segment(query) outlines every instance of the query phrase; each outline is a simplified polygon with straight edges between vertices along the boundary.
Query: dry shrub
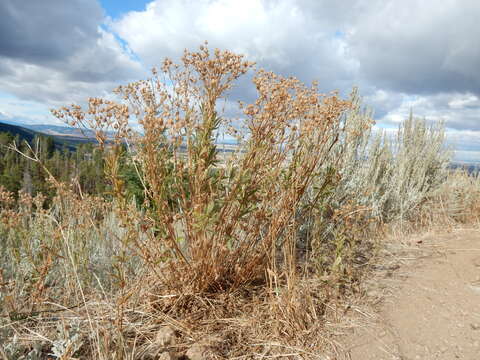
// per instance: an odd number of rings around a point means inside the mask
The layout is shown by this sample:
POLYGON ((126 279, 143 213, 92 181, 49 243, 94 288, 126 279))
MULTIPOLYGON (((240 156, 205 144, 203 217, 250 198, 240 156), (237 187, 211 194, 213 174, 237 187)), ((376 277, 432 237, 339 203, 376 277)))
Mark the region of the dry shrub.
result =
MULTIPOLYGON (((350 104, 334 95, 320 95, 316 86, 308 87, 293 78, 285 78, 260 70, 253 80, 259 96, 254 104, 242 105, 245 116, 243 123, 246 133, 237 152, 222 166, 218 166, 219 156, 215 136, 217 129, 230 125, 227 120, 217 114, 217 103, 232 86, 234 81, 254 66, 239 55, 216 49, 213 55, 203 45, 199 52, 185 52, 180 67, 166 59, 160 72, 154 71, 151 79, 119 87, 116 92, 127 102, 123 104, 91 98, 86 112, 75 106, 57 111, 56 115, 72 124, 84 124, 95 128, 101 143, 105 138, 104 129, 112 127, 117 130, 115 139, 126 141, 133 150, 135 162, 147 196, 147 219, 155 228, 156 234, 149 242, 145 256, 162 274, 164 286, 184 292, 203 293, 231 290, 264 277, 268 270, 274 271, 277 252, 282 251, 292 259, 295 214, 305 194, 314 182, 330 182, 331 178, 322 176, 321 167, 338 138, 340 117, 350 104), (129 128, 129 119, 134 117, 142 128, 142 136, 135 136, 129 128)), ((107 168, 114 184, 119 181, 115 175, 115 161, 107 168)), ((123 188, 116 186, 116 196, 123 198, 123 188)))
MULTIPOLYGON (((219 104, 239 78, 254 67, 239 54, 200 47, 198 52, 186 51, 179 66, 167 59, 160 70, 153 69, 152 78, 118 87, 116 101, 91 97, 85 109, 75 104, 52 112, 59 118, 73 125, 95 129, 100 146, 105 147, 105 171, 112 190, 113 202, 80 195, 67 186, 53 181, 58 194, 50 208, 44 210, 40 199, 23 199, 16 208, 8 194, 0 193, 5 205, 1 217, 10 220, 1 228, 6 238, 2 248, 2 299, 3 315, 13 321, 31 321, 39 338, 53 339, 38 352, 52 351, 60 357, 79 356, 98 358, 148 358, 166 350, 183 354, 192 342, 199 341, 208 333, 220 336, 224 345, 215 347, 217 358, 248 355, 252 358, 284 355, 291 358, 311 358, 327 343, 319 334, 331 312, 342 305, 337 297, 356 289, 373 256, 375 240, 372 233, 392 218, 409 216, 438 186, 444 164, 441 129, 431 129, 411 117, 400 129, 397 141, 390 142, 383 134, 374 134, 372 112, 363 108, 356 89, 348 100, 341 100, 336 93, 320 94, 316 84, 308 87, 294 78, 286 78, 260 69, 252 80, 258 94, 254 104, 239 103, 243 116, 234 122, 222 115, 219 104), (119 175, 120 161, 129 161, 135 168, 145 195, 145 203, 138 207, 126 197, 126 185, 119 175), (223 160, 216 139, 225 128, 238 138, 237 150, 223 160), (158 345, 157 334, 166 323, 175 329, 176 343, 167 348, 158 345), (59 331, 47 323, 53 305, 66 311, 60 321, 72 325, 59 331)), ((9 323, 9 335, 25 333, 25 328, 9 323)), ((21 352, 38 351, 27 345, 21 352)), ((9 353, 19 353, 13 346, 9 353)))
MULTIPOLYGON (((180 66, 166 59, 160 71, 154 69, 150 79, 119 87, 116 92, 123 102, 90 98, 86 110, 72 104, 53 113, 70 124, 93 128, 101 145, 107 148, 106 173, 110 180, 124 234, 119 240, 120 265, 132 254, 142 259, 139 265, 149 269, 148 275, 128 276, 121 266, 114 269, 120 284, 115 295, 118 328, 123 334, 128 323, 127 306, 146 294, 145 312, 163 314, 174 321, 184 335, 219 330, 218 318, 234 320, 242 313, 252 313, 248 320, 275 338, 288 336, 288 341, 306 343, 306 333, 314 337, 324 311, 323 282, 310 289, 302 283, 312 276, 307 254, 298 264, 297 236, 303 223, 302 217, 312 209, 318 207, 338 181, 331 169, 337 159, 330 154, 341 137, 343 116, 351 102, 340 99, 337 94, 320 94, 316 84, 307 86, 293 78, 285 78, 260 69, 253 80, 258 96, 253 104, 239 104, 245 116, 234 124, 219 114, 218 103, 238 78, 252 68, 253 64, 230 52, 217 50, 212 54, 203 45, 199 52, 185 52, 180 66), (146 199, 141 211, 132 210, 126 200, 124 184, 117 174, 122 144, 127 144, 132 162, 143 185, 146 199), (238 150, 222 163, 216 141, 218 131, 229 127, 234 132, 240 127, 238 150), (141 126, 141 135, 131 129, 132 118, 141 126), (141 224, 146 233, 140 238, 136 224, 141 224), (114 138, 109 142, 108 130, 114 130, 114 138)), ((243 339, 248 343, 254 339, 252 329, 247 327, 243 339)), ((117 347, 126 340, 116 339, 117 347)))
POLYGON ((458 169, 449 171, 445 179, 430 195, 422 204, 418 212, 418 219, 422 226, 448 225, 453 226, 457 224, 478 224, 480 213, 480 183, 478 174, 469 174, 467 170, 461 169, 458 169))

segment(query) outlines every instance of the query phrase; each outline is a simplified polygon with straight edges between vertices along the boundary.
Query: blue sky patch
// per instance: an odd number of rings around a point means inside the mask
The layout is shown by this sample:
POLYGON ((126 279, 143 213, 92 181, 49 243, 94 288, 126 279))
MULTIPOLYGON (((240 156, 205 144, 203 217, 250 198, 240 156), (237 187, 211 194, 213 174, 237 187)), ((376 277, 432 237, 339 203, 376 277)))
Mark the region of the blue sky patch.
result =
POLYGON ((145 9, 147 4, 152 1, 148 0, 100 0, 100 3, 106 12, 107 15, 113 19, 117 19, 126 13, 130 11, 141 11, 145 9))

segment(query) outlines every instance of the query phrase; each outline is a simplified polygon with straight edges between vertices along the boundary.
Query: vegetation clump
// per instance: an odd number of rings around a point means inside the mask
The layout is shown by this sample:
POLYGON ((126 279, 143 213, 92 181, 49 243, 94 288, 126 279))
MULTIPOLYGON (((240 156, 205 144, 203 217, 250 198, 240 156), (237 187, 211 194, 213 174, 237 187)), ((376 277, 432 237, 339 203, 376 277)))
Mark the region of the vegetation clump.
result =
POLYGON ((1 354, 7 358, 50 355, 59 358, 154 358, 163 352, 179 356, 204 343, 205 334, 215 337, 211 357, 226 358, 247 354, 251 358, 283 354, 286 348, 294 356, 311 357, 326 345, 319 333, 342 302, 337 300, 359 291, 362 278, 374 260, 376 233, 393 220, 410 220, 435 198, 447 179, 448 157, 442 127, 431 127, 411 116, 400 128, 396 141, 374 131, 371 112, 363 108, 356 89, 347 100, 335 93, 321 94, 316 83, 308 86, 293 78, 286 78, 264 70, 256 70, 253 81, 258 97, 250 104, 240 103, 241 117, 232 121, 221 112, 221 105, 239 77, 254 69, 254 64, 229 51, 210 51, 206 45, 196 52, 185 51, 179 66, 167 58, 150 78, 116 88, 117 101, 91 97, 85 107, 73 105, 53 111, 54 115, 72 125, 89 127, 96 132, 104 175, 104 191, 83 191, 84 184, 73 186, 49 170, 50 163, 40 156, 29 157, 50 175, 51 202, 45 207, 43 194, 19 193, 17 202, 11 193, 2 191, 0 199, 2 205, 0 291, 2 314, 0 337, 11 338, 1 354), (222 155, 216 138, 224 131, 237 138, 236 150, 226 156, 222 155), (38 336, 35 344, 26 340, 25 334, 38 336), (168 342, 163 335, 166 325, 170 329, 168 342), (113 130, 113 141, 107 138, 113 130))

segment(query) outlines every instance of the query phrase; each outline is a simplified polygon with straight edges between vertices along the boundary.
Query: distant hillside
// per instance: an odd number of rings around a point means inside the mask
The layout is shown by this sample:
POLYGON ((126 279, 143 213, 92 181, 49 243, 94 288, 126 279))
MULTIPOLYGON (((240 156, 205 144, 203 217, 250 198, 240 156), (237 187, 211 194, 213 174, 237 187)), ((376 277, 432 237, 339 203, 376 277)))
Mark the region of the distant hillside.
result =
POLYGON ((94 131, 87 129, 81 130, 77 128, 69 126, 55 125, 44 124, 38 125, 24 125, 29 129, 43 133, 48 135, 57 136, 69 136, 77 138, 90 138, 94 139, 95 135, 94 131))
MULTIPOLYGON (((91 142, 95 142, 94 138, 81 135, 75 136, 73 130, 70 135, 69 136, 67 130, 59 131, 42 131, 33 129, 39 127, 47 130, 52 127, 58 127, 54 125, 31 125, 19 126, 0 122, 0 132, 7 132, 14 136, 19 136, 21 140, 32 141, 36 135, 45 136, 51 136, 54 140, 55 146, 60 149, 65 146, 71 150, 75 150, 78 144, 91 142)), ((63 129, 71 129, 67 127, 58 126, 59 130, 63 129)), ((78 130, 74 128, 70 128, 74 130, 78 130)))
POLYGON ((475 174, 475 175, 480 173, 480 164, 476 163, 468 163, 452 162, 449 166, 449 168, 454 170, 458 169, 462 169, 466 170, 469 174, 475 174))
POLYGON ((37 133, 37 132, 34 131, 26 128, 10 124, 2 123, 0 123, 0 132, 6 132, 10 133, 14 137, 18 135, 19 136, 21 140, 25 140, 29 142, 31 142, 34 138, 37 133))

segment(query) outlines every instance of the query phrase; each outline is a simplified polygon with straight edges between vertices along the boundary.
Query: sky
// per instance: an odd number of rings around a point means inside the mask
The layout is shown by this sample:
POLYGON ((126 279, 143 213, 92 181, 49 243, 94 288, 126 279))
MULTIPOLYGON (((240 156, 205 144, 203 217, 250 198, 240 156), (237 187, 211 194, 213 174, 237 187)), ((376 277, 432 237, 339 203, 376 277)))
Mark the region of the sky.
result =
MULTIPOLYGON (((476 0, 245 0, 20 0, 0 0, 0 120, 14 120, 26 123, 56 123, 48 110, 72 103, 80 103, 91 96, 106 96, 118 85, 147 77, 152 66, 160 64, 165 57, 179 58, 185 48, 194 50, 207 39, 211 46, 244 54, 259 67, 287 76, 294 76, 307 83, 318 80, 322 91, 339 90, 341 94, 348 94, 354 86, 358 86, 365 104, 374 108, 377 127, 394 128, 412 111, 415 115, 431 121, 445 121, 447 128, 448 140, 456 149, 456 161, 480 161, 480 1, 476 0)), ((242 81, 232 95, 233 99, 253 99, 253 93, 247 81, 242 81)))

